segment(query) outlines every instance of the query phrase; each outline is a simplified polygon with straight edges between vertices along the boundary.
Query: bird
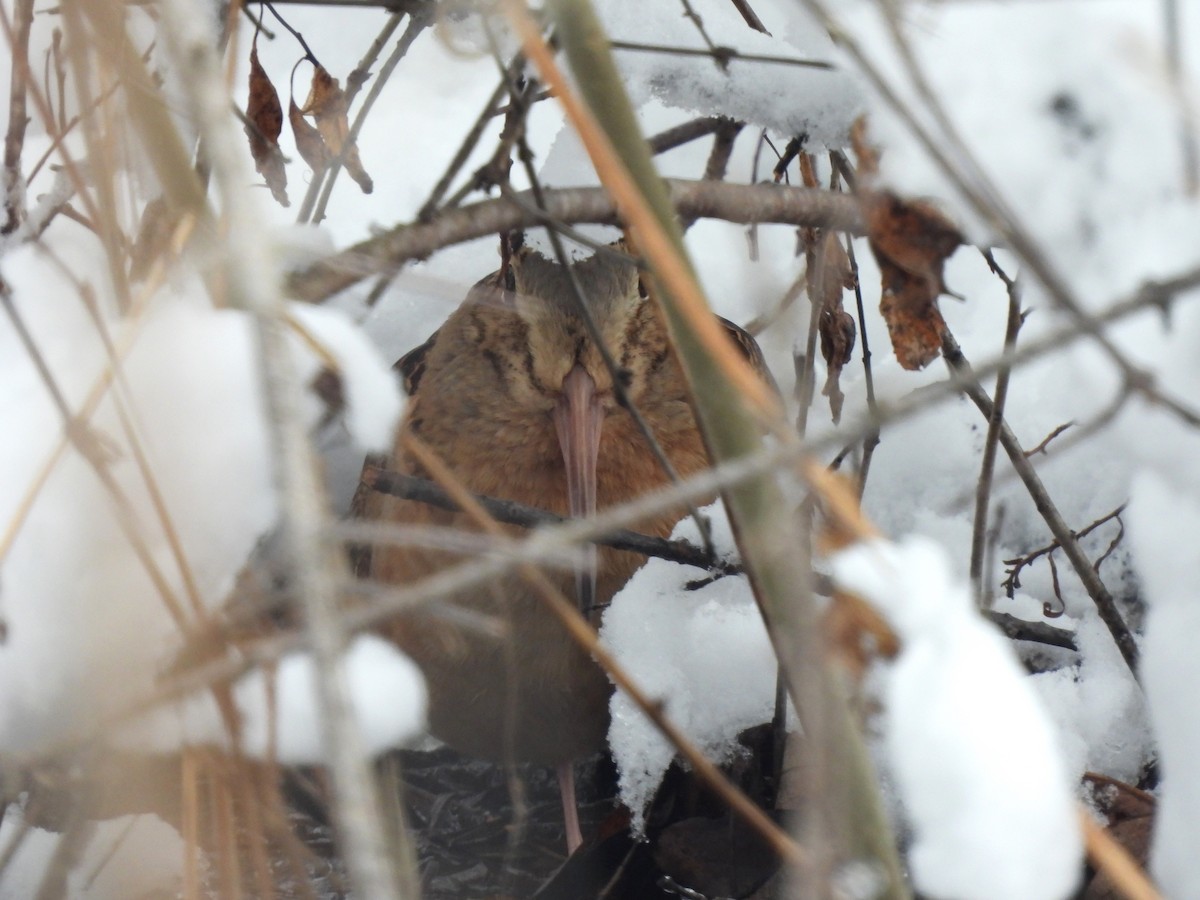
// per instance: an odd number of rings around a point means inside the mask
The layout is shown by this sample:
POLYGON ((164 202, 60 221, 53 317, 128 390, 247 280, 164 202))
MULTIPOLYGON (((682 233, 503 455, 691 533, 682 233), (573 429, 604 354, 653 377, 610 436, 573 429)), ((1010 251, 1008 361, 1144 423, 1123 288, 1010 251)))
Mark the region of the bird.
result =
MULTIPOLYGON (((404 473, 429 477, 407 440, 414 437, 440 458, 470 492, 582 518, 667 484, 669 477, 628 407, 636 407, 678 478, 692 476, 710 466, 685 377, 657 305, 649 298, 634 260, 619 247, 562 265, 516 239, 502 245, 502 268, 478 282, 444 324, 426 341, 396 363, 411 398, 390 458, 373 461, 404 473), (611 355, 606 364, 600 341, 611 355)), ((500 620, 506 627, 506 639, 467 630, 447 618, 414 612, 389 621, 380 630, 422 668, 429 691, 429 727, 434 736, 466 756, 558 766, 570 849, 581 840, 573 816, 571 762, 604 746, 612 685, 595 661, 573 641, 535 592, 515 573, 452 598, 456 604, 500 620)), ((586 577, 562 571, 548 573, 557 587, 588 611, 605 606, 645 560, 635 553, 599 546, 586 577)), ((377 545, 359 569, 378 582, 409 585, 458 562, 452 553, 397 545, 377 545)), ((468 516, 359 487, 356 513, 380 521, 477 529, 468 516)), ((666 537, 685 510, 666 509, 634 525, 648 534, 666 537)), ((754 339, 732 323, 721 320, 760 372, 766 368, 754 339)))

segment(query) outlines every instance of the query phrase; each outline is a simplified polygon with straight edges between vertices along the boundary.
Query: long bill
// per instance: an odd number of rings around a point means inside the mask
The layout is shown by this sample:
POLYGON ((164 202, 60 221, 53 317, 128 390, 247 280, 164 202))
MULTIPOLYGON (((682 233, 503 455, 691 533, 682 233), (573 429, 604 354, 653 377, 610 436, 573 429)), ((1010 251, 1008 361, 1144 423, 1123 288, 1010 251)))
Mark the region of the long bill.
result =
MULTIPOLYGON (((567 478, 569 513, 572 518, 592 517, 596 511, 597 462, 603 417, 603 408, 596 394, 596 384, 582 364, 577 363, 564 379, 561 394, 554 412, 554 419, 567 478)), ((589 618, 595 602, 597 573, 597 552, 594 544, 588 544, 576 570, 576 599, 582 613, 589 618)))

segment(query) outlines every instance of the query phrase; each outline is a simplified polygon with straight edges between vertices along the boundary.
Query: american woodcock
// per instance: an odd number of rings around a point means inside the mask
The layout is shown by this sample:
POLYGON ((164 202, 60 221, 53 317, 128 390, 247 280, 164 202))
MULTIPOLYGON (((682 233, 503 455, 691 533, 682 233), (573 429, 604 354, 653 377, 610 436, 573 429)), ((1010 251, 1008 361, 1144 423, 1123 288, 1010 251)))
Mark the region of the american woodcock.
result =
MULTIPOLYGON (((503 270, 479 282, 441 328, 398 364, 412 398, 389 466, 408 474, 429 475, 405 448, 405 436, 412 435, 437 454, 469 490, 572 516, 585 516, 663 485, 668 479, 630 412, 619 402, 611 374, 579 311, 566 268, 525 247, 513 251, 503 270)), ((457 604, 502 620, 509 630, 507 640, 470 632, 433 616, 415 613, 394 621, 383 631, 419 664, 429 685, 431 732, 462 753, 486 758, 522 760, 560 766, 603 745, 608 723, 609 680, 591 658, 575 644, 526 583, 514 573, 453 600, 457 604)), ((572 265, 597 331, 610 352, 629 403, 635 405, 678 474, 684 478, 708 466, 707 453, 693 415, 688 388, 655 305, 641 293, 638 272, 630 260, 599 253, 572 265)), ((381 582, 410 584, 457 562, 451 554, 401 546, 377 546, 370 559, 369 574, 381 582)), ((410 524, 434 524, 475 530, 466 515, 376 493, 360 502, 366 517, 410 524)), ((635 554, 601 547, 596 555, 592 584, 595 606, 604 606, 645 559, 635 554)), ((645 532, 666 537, 682 511, 676 508, 635 525, 645 532)), ((550 575, 567 597, 580 596, 576 576, 562 571, 550 575)), ((750 336, 726 323, 760 367, 761 358, 750 336)))

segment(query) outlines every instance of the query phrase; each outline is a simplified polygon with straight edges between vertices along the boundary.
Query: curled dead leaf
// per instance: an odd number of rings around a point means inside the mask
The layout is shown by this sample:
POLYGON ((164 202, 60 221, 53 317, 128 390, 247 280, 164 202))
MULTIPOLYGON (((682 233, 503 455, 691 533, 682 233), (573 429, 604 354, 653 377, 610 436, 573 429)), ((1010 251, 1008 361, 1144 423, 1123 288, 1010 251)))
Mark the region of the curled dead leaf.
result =
POLYGON ((252 46, 250 57, 249 94, 245 111, 247 122, 245 129, 257 171, 263 176, 276 201, 286 207, 289 203, 286 189, 287 183, 284 157, 277 141, 282 130, 282 110, 278 93, 259 61, 256 42, 252 46))
POLYGON ((315 174, 319 175, 324 172, 330 162, 330 153, 318 129, 309 123, 293 100, 289 106, 289 118, 297 151, 315 174))
POLYGON ((314 71, 309 95, 301 112, 314 117, 318 129, 330 154, 339 159, 347 171, 365 193, 372 193, 374 183, 363 166, 356 146, 350 139, 348 117, 349 100, 336 78, 332 77, 323 66, 317 66, 314 71))
POLYGON ((945 261, 962 243, 962 236, 952 222, 929 202, 904 200, 889 192, 869 191, 860 195, 870 246, 881 270, 882 284, 881 311, 886 321, 895 354, 902 367, 909 370, 921 369, 939 355, 945 323, 937 306, 938 297, 945 292, 943 273, 945 261))
POLYGON ((854 275, 845 250, 835 233, 824 233, 819 238, 811 234, 806 239, 808 294, 812 302, 821 305, 818 317, 818 330, 822 355, 826 364, 827 375, 822 394, 829 398, 831 415, 834 424, 839 423, 845 397, 840 388, 840 375, 843 368, 850 360, 856 339, 856 327, 854 319, 843 308, 843 291, 855 287, 854 275))
POLYGON ((845 365, 850 362, 856 340, 857 330, 854 318, 842 308, 832 311, 822 311, 819 322, 819 333, 822 353, 827 365, 827 377, 821 393, 829 399, 832 420, 835 425, 839 423, 844 401, 844 395, 840 388, 840 375, 845 365))

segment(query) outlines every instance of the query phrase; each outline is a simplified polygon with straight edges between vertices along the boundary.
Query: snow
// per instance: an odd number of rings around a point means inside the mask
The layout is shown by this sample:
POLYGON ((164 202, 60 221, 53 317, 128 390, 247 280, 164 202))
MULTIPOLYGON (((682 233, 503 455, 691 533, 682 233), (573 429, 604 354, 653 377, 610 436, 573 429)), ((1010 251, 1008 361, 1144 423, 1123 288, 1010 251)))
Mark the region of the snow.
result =
MULTIPOLYGON (((697 570, 654 558, 641 568, 613 599, 603 618, 601 638, 622 666, 653 697, 662 702, 666 713, 698 746, 715 759, 728 759, 737 751, 736 735, 745 729, 770 719, 773 710, 776 668, 770 643, 745 576, 728 576, 691 591, 684 586, 704 574, 697 570)), ((636 830, 643 828, 645 811, 674 756, 674 749, 625 694, 617 692, 610 703, 613 721, 608 740, 618 765, 620 798, 633 813, 636 830)), ((712 519, 714 544, 722 554, 733 552, 732 536, 720 502, 701 511, 712 519)), ((696 541, 696 524, 687 518, 676 527, 673 537, 696 541)))
POLYGON ((883 740, 901 800, 915 832, 908 859, 915 885, 923 894, 967 900, 1006 900, 1013 897, 1052 900, 1069 897, 1078 882, 1082 860, 1082 840, 1075 811, 1075 784, 1060 752, 1054 726, 1022 670, 1008 641, 976 613, 965 584, 953 578, 945 550, 927 538, 911 537, 896 545, 882 540, 852 545, 829 558, 830 573, 841 587, 867 599, 889 619, 901 641, 901 653, 883 676, 883 740))
POLYGON ((357 446, 362 450, 384 452, 390 450, 396 427, 405 406, 398 379, 376 346, 350 319, 336 310, 297 303, 291 306, 290 313, 314 334, 334 360, 342 380, 346 404, 346 425, 357 446))
MULTIPOLYGON (((259 537, 274 524, 276 516, 266 424, 258 390, 259 366, 251 322, 243 312, 210 309, 196 281, 185 278, 154 297, 140 322, 124 322, 101 312, 117 348, 129 346, 118 382, 89 421, 89 439, 123 498, 124 517, 139 536, 165 590, 190 617, 190 593, 139 469, 112 395, 117 393, 149 466, 178 541, 198 603, 212 607, 222 602, 259 537)), ((7 749, 30 751, 92 725, 146 694, 180 638, 167 607, 122 529, 120 515, 90 463, 70 448, 47 480, 4 562, 3 612, 10 634, 0 658, 0 735, 7 749)), ((105 368, 105 354, 95 326, 55 259, 75 273, 97 272, 94 282, 102 287, 100 248, 87 237, 52 242, 53 256, 31 245, 4 256, 0 269, 71 410, 77 410, 105 368)), ((0 416, 22 441, 3 441, 0 460, 8 474, 0 491, 0 519, 10 521, 60 437, 61 420, 8 319, 0 331, 6 374, 0 386, 0 416)), ((345 377, 349 425, 368 447, 378 447, 392 428, 402 403, 392 373, 354 325, 333 310, 293 309, 338 361, 345 377)), ((422 715, 423 694, 412 688, 396 695, 382 720, 394 719, 403 697, 414 697, 407 715, 422 715)), ((301 369, 314 375, 322 362, 297 339, 294 343, 301 369)), ((102 311, 113 302, 100 287, 95 301, 102 311)), ((197 738, 218 739, 216 730, 197 738)))
MULTIPOLYGON (((184 843, 175 829, 153 816, 143 815, 98 822, 78 864, 67 876, 66 895, 79 900, 98 900, 158 896, 160 891, 168 890, 172 896, 181 892, 178 864, 184 853, 184 843)), ((60 835, 31 828, 7 868, 0 889, 0 900, 22 900, 37 896, 44 875, 59 844, 60 835)), ((7 848, 22 824, 20 809, 11 806, 0 827, 0 842, 7 848)))
MULTIPOLYGON (((244 720, 243 749, 252 755, 267 756, 273 747, 276 760, 286 765, 318 764, 326 761, 322 738, 314 663, 310 655, 297 653, 284 657, 272 674, 256 670, 240 681, 234 693, 244 720), (269 714, 272 708, 276 711, 274 724, 269 714)), ((351 696, 369 754, 376 754, 404 745, 424 732, 427 697, 423 678, 414 663, 383 638, 366 635, 354 640, 343 659, 351 696)))
MULTIPOLYGON (((843 71, 733 59, 725 73, 710 58, 618 49, 614 51, 634 103, 639 106, 653 97, 670 107, 697 114, 723 115, 786 134, 807 134, 814 144, 835 147, 844 145, 851 122, 864 110, 858 88, 843 71)), ((770 36, 751 30, 731 3, 714 0, 692 0, 691 5, 715 45, 741 53, 828 64, 833 56, 833 44, 796 4, 758 4, 770 36)), ((595 6, 610 39, 676 48, 707 49, 702 34, 679 3, 646 4, 635 0, 612 0, 595 6)))
MULTIPOLYGON (((174 629, 162 603, 118 525, 114 508, 88 463, 70 449, 49 478, 4 563, 3 610, 11 632, 0 663, 7 689, 0 698, 0 733, 7 742, 31 749, 113 710, 143 691, 174 629), (84 684, 106 685, 97 696, 78 687, 84 684)), ((256 536, 273 520, 265 431, 254 398, 250 331, 246 319, 234 313, 205 313, 185 301, 149 311, 124 366, 123 394, 181 540, 198 590, 211 601, 220 597, 256 536)), ((12 287, 14 299, 74 411, 103 369, 103 351, 91 322, 54 263, 29 246, 4 257, 1 272, 12 287)), ((9 475, 0 491, 0 518, 9 521, 59 437, 61 422, 7 318, 1 331, 6 368, 0 416, 24 440, 3 442, 3 462, 9 475)), ((182 584, 109 398, 90 422, 96 448, 109 460, 108 471, 128 499, 130 512, 173 596, 182 597, 182 584)), ((95 271, 101 262, 97 250, 82 242, 54 247, 78 271, 95 271)), ((133 327, 110 322, 120 347, 133 327)))
POLYGON ((1138 566, 1150 603, 1144 646, 1143 680, 1159 745, 1162 785, 1152 862, 1153 874, 1169 897, 1193 896, 1200 888, 1200 870, 1195 857, 1195 836, 1200 825, 1200 768, 1194 751, 1200 741, 1200 717, 1195 694, 1190 688, 1199 672, 1193 640, 1200 631, 1200 606, 1196 602, 1195 586, 1200 575, 1200 550, 1195 539, 1200 523, 1200 498, 1194 493, 1181 493, 1158 471, 1147 470, 1135 480, 1130 512, 1132 534, 1138 566))

